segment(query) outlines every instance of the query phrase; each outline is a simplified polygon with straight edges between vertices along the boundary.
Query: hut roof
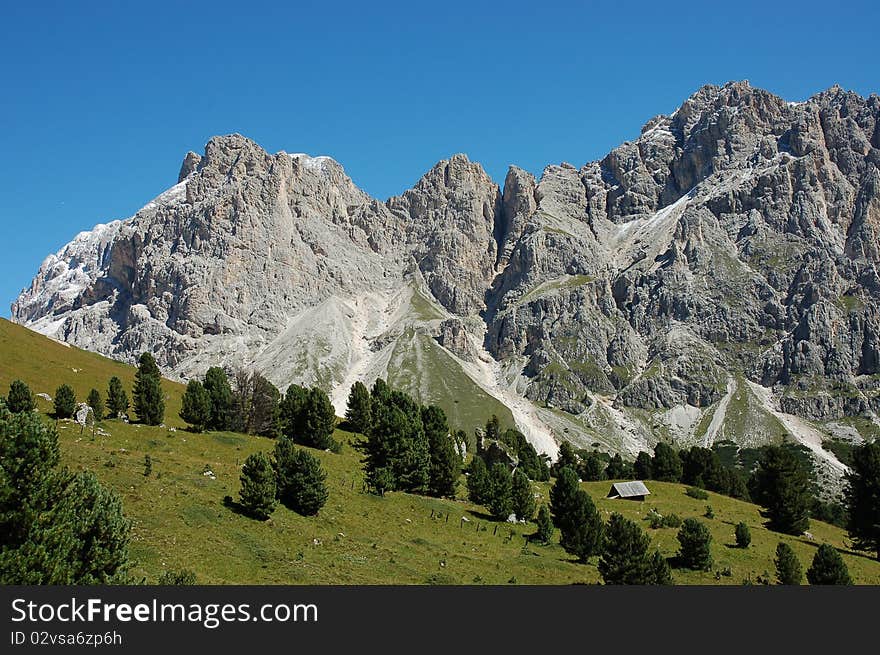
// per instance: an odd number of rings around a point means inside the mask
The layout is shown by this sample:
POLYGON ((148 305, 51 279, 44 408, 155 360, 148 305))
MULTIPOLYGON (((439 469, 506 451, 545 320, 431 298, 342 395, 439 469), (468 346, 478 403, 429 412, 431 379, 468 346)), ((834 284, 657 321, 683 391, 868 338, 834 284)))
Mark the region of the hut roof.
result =
POLYGON ((631 481, 629 482, 621 482, 613 483, 608 495, 609 499, 618 497, 623 498, 648 495, 651 493, 642 481, 631 481))

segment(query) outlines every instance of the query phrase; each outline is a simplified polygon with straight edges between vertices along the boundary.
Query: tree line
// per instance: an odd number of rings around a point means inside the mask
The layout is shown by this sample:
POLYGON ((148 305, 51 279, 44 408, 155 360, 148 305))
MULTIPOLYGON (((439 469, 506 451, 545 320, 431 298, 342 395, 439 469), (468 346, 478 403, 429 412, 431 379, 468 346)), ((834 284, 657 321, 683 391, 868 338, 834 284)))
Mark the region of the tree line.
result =
MULTIPOLYGON (((132 392, 134 407, 138 420, 146 425, 159 425, 163 422, 165 409, 164 396, 161 387, 161 375, 154 358, 150 353, 143 353, 139 359, 139 363, 132 392)), ((98 389, 92 388, 88 394, 85 402, 92 411, 95 420, 126 418, 130 405, 129 399, 122 382, 118 376, 110 377, 105 397, 98 389)), ((11 383, 6 400, 7 408, 14 413, 33 411, 36 407, 36 398, 28 386, 22 380, 16 380, 11 383)), ((54 417, 58 419, 73 418, 77 410, 78 402, 74 389, 69 384, 62 384, 56 388, 53 400, 54 417)))
POLYGON ((463 431, 451 432, 444 411, 436 405, 422 405, 404 392, 390 387, 379 377, 369 391, 361 381, 352 385, 347 403, 346 418, 347 427, 364 436, 355 445, 361 452, 367 486, 372 491, 381 495, 389 491, 403 491, 437 497, 455 497, 462 466, 462 449, 466 440, 463 431))

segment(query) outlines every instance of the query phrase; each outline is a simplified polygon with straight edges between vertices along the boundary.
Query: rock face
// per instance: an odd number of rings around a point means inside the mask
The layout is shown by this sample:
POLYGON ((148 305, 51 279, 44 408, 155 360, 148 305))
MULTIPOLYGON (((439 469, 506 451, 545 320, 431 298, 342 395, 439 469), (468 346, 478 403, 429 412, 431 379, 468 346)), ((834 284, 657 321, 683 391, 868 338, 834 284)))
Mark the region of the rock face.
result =
POLYGON ((579 168, 566 164, 547 166, 540 179, 512 166, 501 188, 463 154, 438 163, 405 194, 381 203, 356 188, 337 163, 326 157, 269 153, 240 135, 213 138, 202 155, 186 154, 177 184, 131 217, 82 234, 49 259, 13 306, 13 320, 76 345, 131 361, 143 350, 152 350, 166 373, 186 378, 216 364, 259 367, 277 383, 320 383, 341 400, 352 381, 383 375, 405 380, 425 399, 443 397, 425 378, 442 364, 485 396, 510 409, 511 417, 542 450, 561 438, 631 453, 665 439, 687 444, 728 439, 745 443, 791 436, 816 447, 816 457, 839 474, 843 466, 821 448, 822 422, 848 420, 873 430, 880 404, 880 277, 880 101, 834 87, 800 103, 790 103, 744 82, 702 87, 672 114, 648 121, 638 138, 579 168))

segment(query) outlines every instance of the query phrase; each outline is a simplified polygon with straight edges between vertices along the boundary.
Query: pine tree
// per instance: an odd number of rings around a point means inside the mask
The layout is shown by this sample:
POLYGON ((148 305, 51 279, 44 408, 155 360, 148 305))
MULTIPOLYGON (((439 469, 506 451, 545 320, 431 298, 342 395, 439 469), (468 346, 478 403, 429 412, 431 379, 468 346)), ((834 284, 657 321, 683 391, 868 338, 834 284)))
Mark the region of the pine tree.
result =
POLYGON ((640 480, 648 480, 652 478, 652 463, 650 454, 644 451, 640 451, 636 458, 634 466, 634 476, 640 480))
POLYGON ((523 521, 531 521, 535 514, 536 505, 533 491, 528 476, 520 470, 518 468, 513 476, 511 495, 512 499, 512 510, 518 520, 523 521))
POLYGON ((421 413, 423 428, 428 444, 430 453, 430 464, 428 488, 428 494, 437 497, 454 497, 461 467, 461 460, 449 430, 445 413, 437 406, 432 405, 421 408, 421 413))
POLYGON ((498 440, 501 435, 499 418, 493 414, 488 420, 485 427, 485 438, 487 441, 498 440))
POLYGON ((779 542, 776 549, 776 554, 775 561, 777 580, 780 585, 800 585, 802 580, 803 574, 801 565, 793 549, 787 544, 783 542, 779 542))
POLYGON ((386 490, 397 490, 423 494, 427 490, 430 479, 431 456, 428 441, 423 428, 420 406, 410 396, 398 391, 391 391, 383 402, 376 402, 373 407, 373 420, 365 442, 362 447, 365 453, 364 462, 368 483, 371 488, 380 493, 386 490))
POLYGON ((295 441, 298 439, 297 432, 302 421, 300 416, 303 410, 308 394, 308 389, 299 385, 291 384, 287 389, 283 398, 280 402, 280 421, 282 434, 295 441))
POLYGON ((302 407, 296 429, 301 444, 324 450, 338 451, 340 445, 333 437, 336 424, 335 410, 326 393, 320 388, 314 387, 309 390, 302 407))
POLYGON ((58 463, 60 455, 55 429, 44 425, 40 417, 32 413, 10 413, 4 403, 0 402, 0 546, 22 542, 27 534, 28 522, 33 519, 24 509, 47 483, 47 478, 52 475, 53 469, 58 463))
POLYGON ((642 585, 655 584, 656 579, 652 558, 649 554, 650 539, 637 524, 617 513, 613 513, 605 530, 601 556, 598 565, 598 569, 606 585, 642 585))
POLYGON ((374 410, 376 404, 383 404, 388 402, 391 391, 385 380, 381 378, 377 378, 374 383, 371 389, 371 401, 374 410))
POLYGON ((104 405, 102 397, 99 390, 92 388, 87 398, 87 403, 92 409, 94 415, 95 421, 101 421, 104 417, 104 405))
POLYGON ((809 528, 809 512, 811 503, 810 478, 801 461, 788 449, 777 446, 766 446, 753 477, 756 501, 766 508, 771 529, 788 534, 799 535, 809 528))
POLYGON ((308 516, 317 514, 328 498, 328 493, 325 482, 326 474, 317 458, 305 450, 296 448, 290 439, 283 437, 276 442, 273 465, 276 474, 277 496, 285 506, 303 515, 308 516))
POLYGON ((513 450, 518 461, 518 469, 531 479, 537 481, 548 481, 550 476, 546 455, 539 455, 534 447, 521 432, 515 429, 507 429, 500 435, 500 441, 513 450))
POLYGON ((538 510, 536 521, 537 530, 534 536, 540 543, 545 544, 549 543, 551 541, 553 534, 553 525, 551 516, 548 507, 542 504, 538 510))
POLYGON ((852 583, 846 564, 838 551, 828 544, 822 544, 818 549, 806 574, 807 579, 810 585, 851 585, 852 583))
POLYGON ((656 585, 673 585, 673 580, 669 564, 659 551, 655 550, 649 560, 650 576, 650 582, 647 584, 656 585))
POLYGON ((512 477, 509 468, 501 462, 496 462, 490 467, 488 475, 487 499, 486 506, 492 516, 497 520, 506 520, 512 512, 512 477))
POLYGON ((150 353, 145 352, 140 357, 138 370, 135 375, 135 383, 133 393, 135 412, 142 423, 149 425, 160 425, 164 417, 164 400, 161 385, 161 378, 159 370, 154 358, 150 353))
POLYGON ((107 401, 107 407, 111 418, 115 419, 127 412, 129 407, 129 402, 127 394, 123 387, 121 380, 117 376, 112 376, 108 384, 107 401))
POLYGON ((269 380, 259 373, 252 373, 249 378, 248 386, 250 393, 245 424, 245 432, 265 437, 276 438, 280 435, 281 421, 280 407, 281 395, 279 390, 269 380))
POLYGON ((706 525, 694 518, 688 518, 683 523, 677 535, 680 546, 678 554, 678 559, 682 567, 697 570, 710 570, 713 562, 710 548, 712 537, 706 525))
POLYGON ((471 502, 480 505, 486 505, 488 496, 488 470, 482 457, 476 455, 473 459, 469 467, 467 482, 468 497, 471 502))
POLYGON ((6 404, 9 411, 13 413, 32 412, 36 406, 35 398, 28 386, 20 380, 15 380, 11 383, 8 395, 6 399, 6 404))
POLYGON ((660 442, 655 446, 654 455, 651 464, 653 479, 660 481, 679 482, 682 476, 682 463, 679 456, 672 447, 665 443, 660 442))
POLYGON ((232 411, 233 407, 233 393, 226 372, 220 367, 212 367, 207 370, 203 385, 210 398, 211 409, 210 418, 206 426, 208 430, 223 431, 228 430, 232 427, 233 419, 232 411))
POLYGON ((124 518, 119 497, 101 487, 92 472, 70 473, 56 468, 59 457, 57 435, 53 427, 45 425, 38 415, 30 413, 11 414, 0 402, 0 550, 0 585, 23 584, 86 585, 124 582, 128 561, 129 522, 124 518))
POLYGON ((853 448, 851 471, 846 475, 847 483, 845 497, 848 513, 847 529, 856 548, 872 551, 880 560, 880 442, 874 441, 853 448))
POLYGON ((604 524, 592 500, 585 490, 578 489, 570 512, 560 529, 561 534, 560 543, 566 551, 578 557, 580 562, 586 562, 590 556, 598 554, 602 544, 604 524))
POLYGON ((71 418, 74 414, 76 410, 76 397, 72 388, 68 384, 63 384, 56 389, 54 401, 55 418, 71 418))
POLYGON ((345 417, 350 429, 356 433, 365 434, 369 428, 371 421, 371 407, 372 403, 370 394, 366 386, 362 382, 358 381, 352 385, 348 398, 346 413, 345 417))
POLYGON ((632 467, 623 460, 620 454, 613 454, 605 469, 605 478, 612 480, 618 480, 630 478, 632 475, 632 467))
POLYGON ((605 465, 603 461, 599 456, 598 452, 594 451, 583 456, 581 462, 578 472, 582 480, 587 481, 599 481, 605 479, 605 465))
POLYGON ((558 477, 560 471, 564 468, 569 468, 573 471, 577 472, 580 466, 580 460, 569 442, 563 441, 560 445, 557 460, 551 468, 551 472, 554 477, 558 477))
POLYGON ((682 467, 681 482, 720 493, 727 494, 727 475, 716 452, 710 449, 697 446, 692 446, 681 458, 682 467))
POLYGON ((276 507, 276 501, 277 491, 275 473, 270 460, 263 452, 251 454, 245 461, 240 478, 241 488, 239 496, 241 504, 250 515, 261 520, 268 519, 276 507))
POLYGON ((204 386, 197 379, 192 379, 188 383, 182 399, 182 407, 179 413, 181 419, 182 419, 192 426, 193 431, 200 432, 204 430, 211 420, 211 398, 204 386))
POLYGON ((735 539, 738 548, 747 548, 751 542, 751 535, 748 526, 743 522, 741 522, 736 525, 735 532, 735 539))
POLYGON ((557 473, 557 478, 550 490, 550 509, 554 525, 561 530, 567 528, 574 509, 576 495, 579 489, 579 483, 577 475, 571 467, 564 467, 557 473))

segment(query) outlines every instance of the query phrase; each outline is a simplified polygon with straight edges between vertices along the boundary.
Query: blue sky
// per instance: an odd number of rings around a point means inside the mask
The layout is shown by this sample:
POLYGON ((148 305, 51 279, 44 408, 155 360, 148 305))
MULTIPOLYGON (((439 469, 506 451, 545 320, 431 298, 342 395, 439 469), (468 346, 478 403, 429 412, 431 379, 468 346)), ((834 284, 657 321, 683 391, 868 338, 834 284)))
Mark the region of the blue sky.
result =
POLYGON ((357 184, 382 200, 405 190, 438 160, 463 151, 501 182, 510 163, 539 174, 546 164, 566 161, 579 165, 599 157, 624 140, 636 137, 642 124, 657 113, 669 113, 702 84, 744 78, 789 100, 801 100, 836 83, 865 95, 880 92, 876 31, 880 10, 875 2, 729 2, 710 7, 698 2, 441 2, 201 2, 4 2, 0 32, 0 222, 0 315, 9 316, 9 303, 30 280, 44 257, 93 224, 128 216, 174 182, 186 151, 200 151, 212 135, 240 131, 270 150, 330 155, 340 161, 357 184))

